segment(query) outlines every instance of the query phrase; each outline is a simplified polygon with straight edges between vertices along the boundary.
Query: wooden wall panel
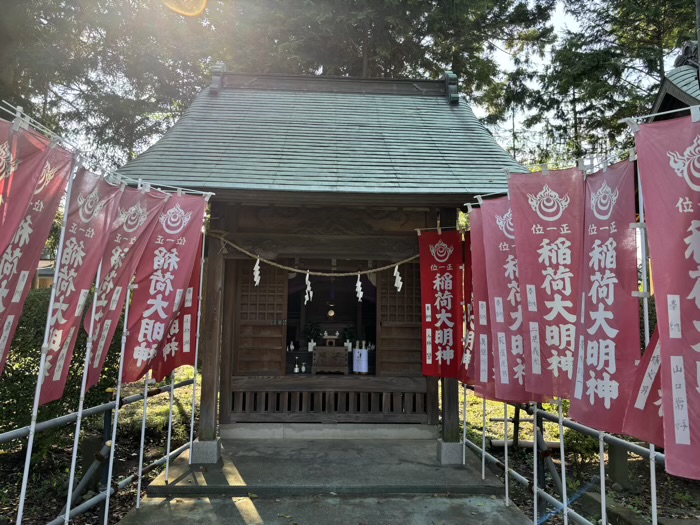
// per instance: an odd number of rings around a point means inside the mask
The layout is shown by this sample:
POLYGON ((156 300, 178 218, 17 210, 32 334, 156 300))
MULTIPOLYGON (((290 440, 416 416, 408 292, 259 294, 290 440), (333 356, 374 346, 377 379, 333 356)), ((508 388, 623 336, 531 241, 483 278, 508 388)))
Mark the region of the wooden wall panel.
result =
POLYGON ((233 375, 241 376, 260 375, 278 376, 284 374, 285 360, 287 305, 287 272, 267 265, 261 265, 261 275, 260 284, 256 288, 253 278, 253 261, 237 261, 235 325, 233 356, 234 360, 233 375))
POLYGON ((400 267, 403 283, 402 291, 397 293, 392 272, 383 272, 377 275, 377 312, 378 328, 377 357, 377 374, 391 376, 421 376, 421 313, 420 290, 420 268, 418 263, 404 265, 400 267))

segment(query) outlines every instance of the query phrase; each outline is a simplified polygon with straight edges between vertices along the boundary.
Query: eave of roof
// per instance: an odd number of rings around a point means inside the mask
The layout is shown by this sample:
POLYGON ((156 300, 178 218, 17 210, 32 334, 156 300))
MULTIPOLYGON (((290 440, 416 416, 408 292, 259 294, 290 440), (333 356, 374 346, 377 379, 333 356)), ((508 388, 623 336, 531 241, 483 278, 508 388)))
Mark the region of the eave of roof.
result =
POLYGON ((655 113, 659 112, 664 104, 667 97, 671 97, 688 106, 691 106, 700 104, 700 86, 698 83, 698 69, 690 65, 684 65, 670 70, 664 78, 657 94, 651 113, 655 113))

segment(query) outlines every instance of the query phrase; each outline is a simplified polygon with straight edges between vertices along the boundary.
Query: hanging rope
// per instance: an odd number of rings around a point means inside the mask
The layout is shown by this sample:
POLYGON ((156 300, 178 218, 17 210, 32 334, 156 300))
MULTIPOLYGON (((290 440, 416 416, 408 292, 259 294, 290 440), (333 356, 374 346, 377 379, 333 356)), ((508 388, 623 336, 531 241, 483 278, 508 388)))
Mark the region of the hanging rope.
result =
POLYGON ((261 257, 225 238, 226 232, 218 231, 208 231, 207 236, 220 240, 226 246, 230 247, 246 255, 251 258, 266 264, 289 272, 306 274, 314 276, 329 277, 348 277, 360 275, 367 275, 391 269, 396 266, 408 263, 418 259, 419 255, 415 255, 398 262, 392 263, 388 265, 372 269, 362 271, 342 272, 323 272, 291 267, 261 257))

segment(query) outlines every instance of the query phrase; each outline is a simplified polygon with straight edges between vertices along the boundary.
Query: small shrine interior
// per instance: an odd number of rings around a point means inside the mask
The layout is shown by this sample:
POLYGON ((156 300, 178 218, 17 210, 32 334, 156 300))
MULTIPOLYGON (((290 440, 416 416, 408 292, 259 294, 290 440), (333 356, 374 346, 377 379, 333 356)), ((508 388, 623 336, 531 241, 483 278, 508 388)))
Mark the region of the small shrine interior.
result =
POLYGON ((349 422, 432 422, 437 412, 437 381, 422 376, 420 285, 416 229, 436 222, 437 209, 388 209, 340 207, 297 208, 277 206, 273 208, 234 205, 219 208, 217 225, 231 245, 224 244, 222 368, 222 422, 303 422, 326 421, 349 422), (395 271, 397 262, 402 285, 397 289, 395 271), (259 280, 256 286, 256 257, 263 259, 258 266, 259 280), (264 213, 265 222, 254 220, 264 213), (252 258, 235 247, 256 255, 252 258))

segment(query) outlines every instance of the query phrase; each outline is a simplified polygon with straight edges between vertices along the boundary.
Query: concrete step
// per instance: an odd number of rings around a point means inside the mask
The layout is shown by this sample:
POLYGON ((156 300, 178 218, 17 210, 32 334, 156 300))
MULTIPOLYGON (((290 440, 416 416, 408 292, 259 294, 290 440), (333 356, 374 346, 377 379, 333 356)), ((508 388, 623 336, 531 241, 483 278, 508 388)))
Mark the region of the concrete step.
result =
POLYGON ((148 497, 142 500, 141 508, 131 510, 119 524, 126 525, 296 525, 424 525, 428 524, 455 525, 475 524, 484 525, 524 525, 532 523, 515 505, 505 506, 503 498, 478 496, 466 497, 424 496, 396 497, 342 497, 325 494, 320 496, 264 498, 233 497, 223 498, 160 498, 148 497))
POLYGON ((334 493, 342 495, 368 496, 414 494, 504 495, 504 485, 489 471, 482 481, 480 460, 468 452, 466 465, 442 465, 437 461, 436 442, 423 440, 388 441, 346 440, 222 440, 222 461, 215 465, 189 465, 187 451, 171 465, 167 484, 163 472, 147 487, 149 496, 199 496, 224 495, 232 497, 243 497, 252 493, 262 496, 279 497, 334 493))

